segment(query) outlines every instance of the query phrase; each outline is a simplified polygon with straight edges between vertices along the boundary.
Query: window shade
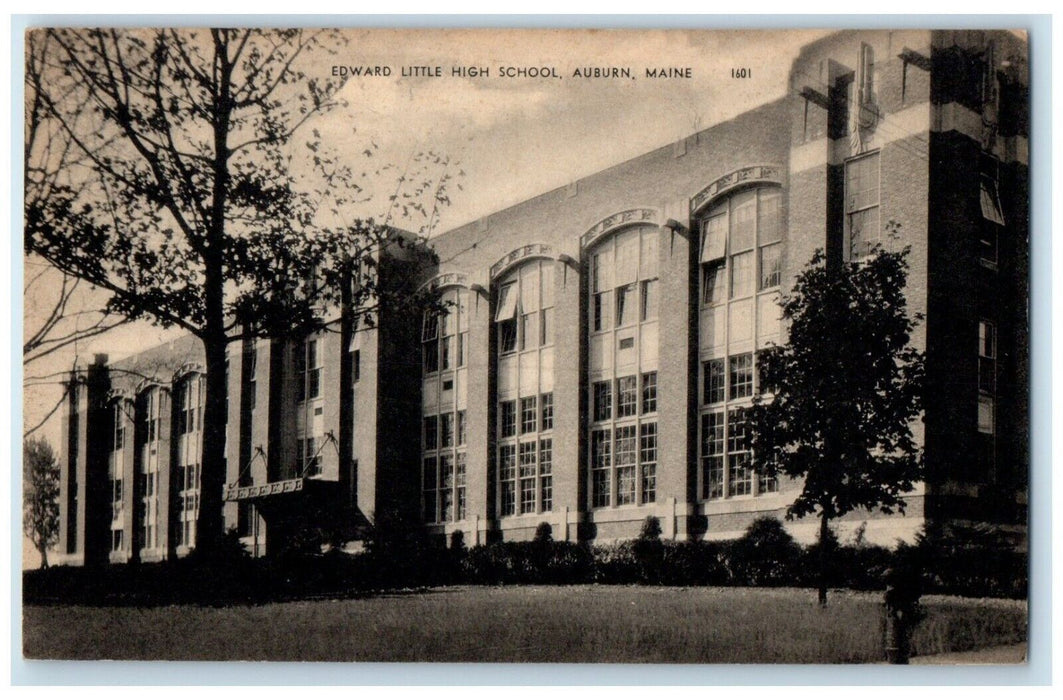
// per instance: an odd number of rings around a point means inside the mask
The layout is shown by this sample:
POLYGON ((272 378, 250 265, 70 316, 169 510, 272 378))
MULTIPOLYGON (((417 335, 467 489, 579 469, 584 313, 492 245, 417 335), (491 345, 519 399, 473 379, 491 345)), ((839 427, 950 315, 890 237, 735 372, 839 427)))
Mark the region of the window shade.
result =
POLYGON ((517 304, 516 283, 508 283, 500 288, 498 306, 496 311, 495 322, 512 320, 516 317, 517 311, 517 304))
POLYGON ((726 254, 727 224, 727 216, 725 211, 706 220, 703 225, 703 235, 701 257, 701 262, 706 263, 724 258, 726 254))
POLYGON ((1000 204, 998 190, 996 180, 990 176, 984 175, 981 177, 980 200, 981 210, 984 218, 1001 226, 1005 225, 1000 204))

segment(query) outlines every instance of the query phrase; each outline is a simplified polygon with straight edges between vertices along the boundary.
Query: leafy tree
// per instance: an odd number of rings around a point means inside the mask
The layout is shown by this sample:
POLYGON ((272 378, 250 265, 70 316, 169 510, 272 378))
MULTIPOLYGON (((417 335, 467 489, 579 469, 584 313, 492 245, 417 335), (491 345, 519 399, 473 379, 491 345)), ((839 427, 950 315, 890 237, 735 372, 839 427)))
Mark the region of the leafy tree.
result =
POLYGON ((48 568, 48 549, 59 541, 59 511, 60 473, 58 461, 49 443, 42 438, 30 438, 23 441, 23 532, 34 544, 41 556, 41 568, 48 568))
MULTIPOLYGON (((59 270, 109 293, 107 312, 186 330, 203 342, 206 368, 201 496, 196 547, 209 547, 222 536, 226 347, 231 343, 258 337, 290 337, 372 321, 372 310, 385 293, 376 274, 381 247, 399 244, 386 227, 368 219, 348 219, 350 209, 367 201, 360 179, 381 174, 383 167, 358 173, 323 140, 313 120, 339 106, 340 81, 309 74, 308 62, 316 55, 333 54, 344 46, 344 34, 320 30, 42 29, 49 46, 40 87, 39 113, 68 141, 77 156, 45 197, 26 201, 26 252, 38 255, 59 270)), ((444 171, 435 183, 403 172, 399 182, 412 183, 413 195, 400 186, 391 198, 392 206, 418 210, 433 222, 437 205, 447 203, 445 158, 428 154, 444 171)))
POLYGON ((922 453, 913 436, 912 425, 920 414, 924 369, 923 354, 909 346, 911 334, 920 317, 907 314, 904 293, 908 270, 907 249, 897 253, 880 250, 860 262, 830 264, 819 250, 797 279, 781 310, 789 328, 788 344, 770 348, 758 357, 761 383, 771 397, 755 401, 752 417, 754 467, 768 474, 803 479, 803 489, 786 511, 787 520, 817 513, 820 520, 820 605, 826 605, 831 521, 857 508, 904 513, 905 496, 922 476, 922 453))

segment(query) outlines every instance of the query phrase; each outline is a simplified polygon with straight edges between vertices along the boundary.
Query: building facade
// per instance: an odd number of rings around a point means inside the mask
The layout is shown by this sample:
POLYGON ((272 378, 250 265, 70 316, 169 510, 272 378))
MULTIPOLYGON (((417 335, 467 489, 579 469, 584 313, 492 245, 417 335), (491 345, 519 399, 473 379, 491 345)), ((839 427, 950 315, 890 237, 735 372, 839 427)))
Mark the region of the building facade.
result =
MULTIPOLYGON (((818 248, 837 260, 858 261, 878 247, 910 247, 909 313, 923 315, 912 342, 926 353, 930 397, 916 432, 925 453, 928 478, 910 495, 905 516, 853 512, 837 524, 841 534, 862 524, 867 539, 888 544, 912 537, 927 521, 979 522, 1025 532, 1028 459, 1028 87, 1025 41, 1005 32, 912 30, 839 32, 805 47, 792 65, 787 96, 667 146, 430 239, 435 265, 403 283, 438 294, 444 311, 382 310, 376 327, 292 340, 255 341, 229 349, 226 521, 259 553, 274 549, 304 525, 346 529, 351 539, 386 510, 417 516, 436 537, 462 531, 466 543, 529 538, 546 521, 557 539, 603 542, 635 537, 647 515, 659 518, 665 538, 736 538, 758 515, 782 515, 802 485, 755 472, 745 413, 758 392, 757 352, 786 338, 778 303, 818 248)), ((76 377, 64 421, 61 552, 71 562, 179 557, 195 542, 202 376, 195 344, 188 340, 109 365, 103 357, 76 377)), ((800 540, 813 539, 815 522, 786 524, 800 540)), ((395 257, 395 271, 413 262, 395 257)))

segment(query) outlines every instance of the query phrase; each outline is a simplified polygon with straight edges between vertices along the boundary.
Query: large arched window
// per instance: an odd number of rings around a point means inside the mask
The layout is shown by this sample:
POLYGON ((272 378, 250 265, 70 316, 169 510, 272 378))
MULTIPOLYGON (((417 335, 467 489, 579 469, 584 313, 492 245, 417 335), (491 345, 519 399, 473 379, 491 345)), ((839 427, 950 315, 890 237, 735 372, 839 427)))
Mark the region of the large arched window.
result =
POLYGON ((160 549, 164 543, 160 540, 162 519, 165 515, 165 505, 160 498, 160 460, 162 451, 161 438, 164 393, 159 386, 150 386, 139 394, 136 407, 137 425, 136 433, 138 442, 139 462, 136 489, 136 495, 140 502, 141 521, 138 525, 140 529, 140 546, 148 550, 160 549))
POLYGON ((441 310, 426 312, 423 323, 424 392, 422 447, 423 518, 429 523, 461 521, 466 517, 466 449, 467 361, 469 324, 468 311, 468 289, 452 286, 440 292, 441 310))
POLYGON ((552 467, 553 459, 554 259, 533 258, 508 271, 495 282, 495 320, 497 383, 496 429, 497 445, 497 503, 499 517, 546 512, 553 509, 552 467))
POLYGON ((204 399, 205 393, 204 376, 198 372, 184 376, 176 385, 174 395, 174 468, 176 475, 178 518, 180 528, 178 544, 192 549, 196 542, 196 524, 199 511, 204 399))
POLYGON ((699 487, 702 500, 757 495, 778 490, 775 481, 752 472, 747 421, 753 395, 759 391, 756 368, 756 351, 780 339, 779 289, 782 279, 782 192, 778 186, 759 186, 738 191, 716 200, 698 218, 700 233, 700 357, 701 371, 700 462, 699 487))
POLYGON ((624 229, 601 240, 589 252, 590 287, 588 303, 590 420, 589 449, 590 507, 599 508, 652 503, 656 501, 657 426, 658 312, 658 253, 659 227, 641 225, 624 229))

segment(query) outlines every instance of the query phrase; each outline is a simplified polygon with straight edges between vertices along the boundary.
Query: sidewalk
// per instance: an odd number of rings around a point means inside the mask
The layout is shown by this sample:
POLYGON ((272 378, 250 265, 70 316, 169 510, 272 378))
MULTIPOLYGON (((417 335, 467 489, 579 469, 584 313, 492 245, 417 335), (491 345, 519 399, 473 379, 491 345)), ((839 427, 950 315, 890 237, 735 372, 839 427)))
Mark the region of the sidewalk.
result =
POLYGON ((947 665, 954 664, 991 665, 1020 664, 1025 662, 1026 658, 1027 647, 1025 643, 1012 645, 993 647, 981 650, 912 657, 909 663, 913 665, 947 665))

